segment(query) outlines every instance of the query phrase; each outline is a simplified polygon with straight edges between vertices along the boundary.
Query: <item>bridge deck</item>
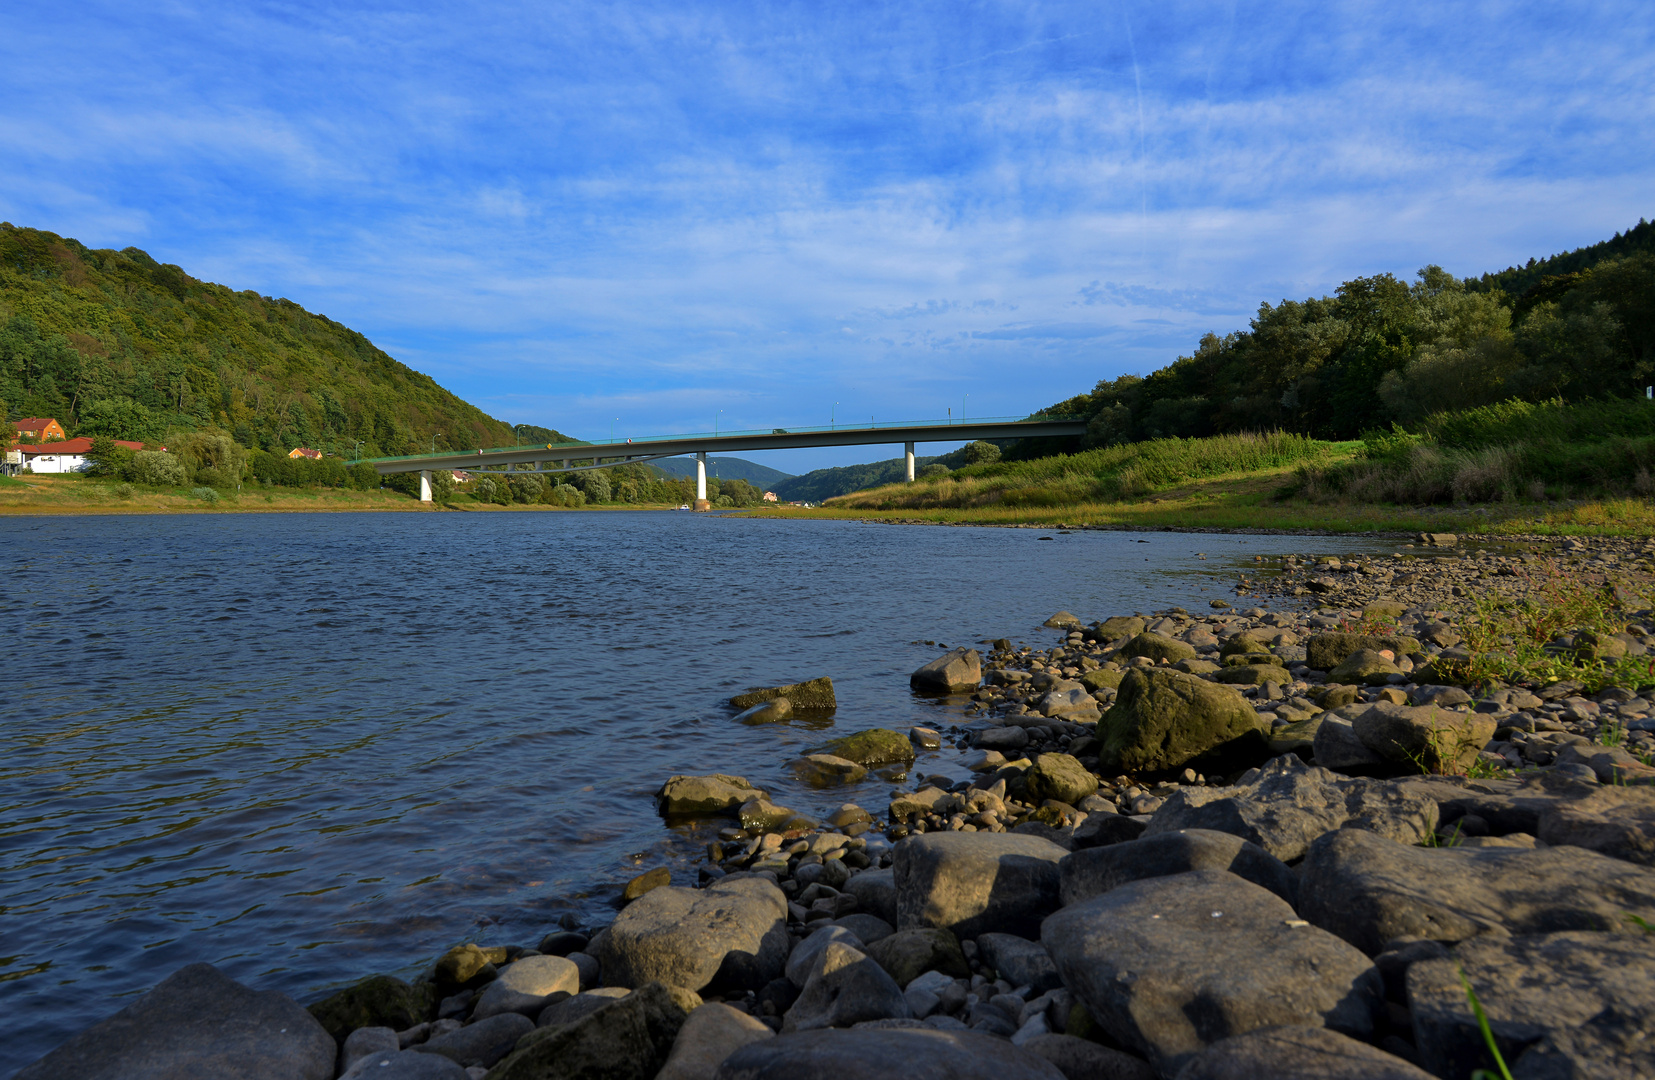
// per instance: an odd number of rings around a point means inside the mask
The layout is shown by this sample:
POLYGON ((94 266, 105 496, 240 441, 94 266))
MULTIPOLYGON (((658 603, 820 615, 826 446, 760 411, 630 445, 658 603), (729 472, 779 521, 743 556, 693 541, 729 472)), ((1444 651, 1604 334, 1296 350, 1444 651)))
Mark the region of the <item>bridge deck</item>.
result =
POLYGON ((486 449, 364 460, 382 474, 422 471, 432 469, 475 469, 480 467, 568 460, 603 459, 617 464, 620 460, 718 452, 725 454, 777 449, 893 443, 987 440, 1080 435, 1086 431, 1086 420, 1077 416, 1027 419, 1002 418, 972 419, 949 422, 909 422, 640 437, 596 442, 575 442, 486 449))

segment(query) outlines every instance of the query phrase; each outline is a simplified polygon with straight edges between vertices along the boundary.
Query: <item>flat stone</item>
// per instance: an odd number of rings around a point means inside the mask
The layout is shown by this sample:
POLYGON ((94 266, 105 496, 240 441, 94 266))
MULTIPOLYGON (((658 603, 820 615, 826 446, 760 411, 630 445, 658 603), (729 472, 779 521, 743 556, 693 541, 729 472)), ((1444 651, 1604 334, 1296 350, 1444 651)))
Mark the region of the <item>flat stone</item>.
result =
POLYGON ((779 698, 786 698, 796 709, 836 709, 836 699, 831 678, 824 676, 805 682, 769 688, 754 688, 732 698, 730 704, 738 710, 744 710, 764 702, 779 698))
POLYGON ((899 931, 868 945, 864 951, 900 985, 905 986, 924 973, 935 971, 952 977, 967 978, 972 973, 955 935, 944 928, 919 928, 899 931))
POLYGON ((909 739, 917 747, 923 749, 939 749, 941 745, 941 734, 935 729, 916 725, 909 729, 909 739))
POLYGON ((339 1046, 311 1013, 281 993, 253 990, 229 978, 207 963, 193 963, 179 969, 116 1014, 74 1035, 47 1055, 16 1073, 16 1080, 173 1080, 178 1077, 210 1074, 214 1080, 332 1080, 339 1046))
POLYGON ((1540 840, 1549 845, 1572 845, 1645 866, 1655 866, 1655 789, 1630 787, 1606 787, 1569 801, 1551 800, 1537 816, 1536 831, 1540 840))
POLYGON ((1235 690, 1188 674, 1162 669, 1133 669, 1123 678, 1115 703, 1098 723, 1100 765, 1106 773, 1116 771, 1132 773, 1172 770, 1200 758, 1242 767, 1264 759, 1266 730, 1248 701, 1235 690))
POLYGON ((1041 937, 1066 985, 1116 1043, 1145 1054, 1162 1075, 1171 1076, 1209 1045, 1227 1036, 1277 1024, 1325 1025, 1360 1038, 1370 1036, 1383 995, 1382 979, 1370 960, 1347 943, 1298 919, 1292 907, 1274 894, 1223 870, 1201 870, 1138 881, 1062 910, 1045 921, 1041 937))
POLYGON ((1209 829, 1242 837, 1285 863, 1302 857, 1315 839, 1333 830, 1363 830, 1407 843, 1418 843, 1433 835, 1439 818, 1438 804, 1386 781, 1342 777, 1326 769, 1307 766, 1291 755, 1270 760, 1251 784, 1241 786, 1184 788, 1173 794, 1156 813, 1143 835, 1148 836, 1185 829, 1209 829))
POLYGON ((1312 756, 1319 767, 1335 770, 1367 770, 1386 765, 1386 759, 1366 746, 1357 735, 1351 721, 1328 713, 1323 713, 1312 737, 1312 756))
POLYGON ((693 1009, 701 1004, 699 998, 680 989, 652 983, 570 1025, 537 1030, 521 1042, 515 1051, 488 1073, 488 1080, 588 1080, 597 1076, 609 1080, 652 1080, 664 1065, 682 1027, 693 1009))
POLYGON ((1176 875, 1194 870, 1224 870, 1273 892, 1291 904, 1294 898, 1294 879, 1288 866, 1256 845, 1233 834, 1203 829, 1187 829, 1150 834, 1135 840, 1105 846, 1079 850, 1064 858, 1059 865, 1062 903, 1065 907, 1096 897, 1135 880, 1176 875))
POLYGON ((1575 847, 1538 848, 1429 848, 1409 846, 1358 829, 1342 829, 1314 841, 1299 870, 1299 909, 1304 918, 1374 955, 1395 938, 1408 937, 1453 943, 1489 933, 1540 933, 1567 930, 1641 933, 1626 917, 1632 913, 1655 923, 1655 871, 1575 847))
POLYGON ((1155 1073, 1152 1067, 1143 1059, 1073 1036, 1061 1034, 1042 1034, 1018 1044, 1024 1050, 1041 1057, 1057 1067, 1067 1080, 1153 1080, 1155 1073))
POLYGON ((978 832, 928 834, 909 838, 896 846, 893 867, 898 899, 898 929, 941 927, 966 938, 984 932, 1005 932, 1031 937, 1038 932, 1039 921, 1058 907, 1058 862, 1066 853, 1062 847, 1035 836, 978 832))
POLYGON ((1432 1080, 1431 1075, 1403 1059, 1326 1028, 1297 1025, 1284 1025, 1257 1029, 1215 1042, 1190 1062, 1177 1074, 1177 1080, 1259 1080, 1266 1077, 1276 1080, 1432 1080))
POLYGON ((917 669, 910 677, 910 685, 914 690, 927 693, 957 693, 976 689, 981 682, 982 675, 980 654, 974 649, 963 648, 953 650, 917 669))
POLYGON ((948 1031, 931 1028, 870 1029, 849 1031, 828 1029, 795 1033, 743 1047, 721 1063, 715 1080, 968 1080, 1064 1080, 1063 1074, 1047 1060, 1018 1048, 1006 1040, 973 1031, 948 1031))
POLYGON ((709 986, 755 989, 782 975, 790 944, 786 931, 787 901, 779 889, 761 877, 720 880, 701 890, 669 886, 653 890, 622 910, 602 940, 598 957, 607 983, 635 988, 654 981, 698 991, 709 986))
POLYGON ((463 1067, 478 1066, 490 1068, 511 1052, 519 1040, 535 1028, 534 1022, 525 1016, 513 1012, 493 1015, 410 1048, 411 1052, 440 1055, 463 1067))
POLYGON ((1169 664, 1196 657, 1197 653, 1195 648, 1184 642, 1153 632, 1146 631, 1133 636, 1117 650, 1116 655, 1123 658, 1144 657, 1158 662, 1164 660, 1169 664))
POLYGON ((1042 697, 1037 707, 1040 714, 1045 717, 1073 722, 1093 722, 1100 718, 1101 712, 1092 691, 1083 685, 1077 683, 1071 686, 1061 686, 1053 689, 1042 697))
POLYGON ((829 1027, 846 1027, 859 1022, 888 1019, 912 1019, 912 1013, 901 987, 880 965, 859 950, 838 942, 830 942, 816 956, 798 998, 783 1018, 782 1033, 829 1027))
POLYGON ((857 912, 834 920, 832 924, 845 928, 866 944, 870 945, 894 933, 896 929, 889 922, 874 915, 863 912, 857 912))
POLYGON ((1067 611, 1059 611, 1045 621, 1042 625, 1047 628, 1070 630, 1083 630, 1083 624, 1079 618, 1067 611))
POLYGON ((748 1044, 773 1037, 771 1029, 755 1017, 720 1003, 707 1003, 691 1012, 674 1042, 666 1064, 654 1080, 712 1080, 720 1064, 735 1051, 748 1044))
POLYGON ((831 754, 809 754, 793 762, 793 771, 798 778, 815 788, 824 788, 858 782, 867 776, 867 768, 860 764, 831 754))
POLYGON ((751 785, 743 777, 721 774, 703 776, 675 775, 669 778, 657 795, 661 813, 672 816, 703 816, 733 813, 745 802, 764 793, 751 785))
POLYGON ((1016 751, 1028 745, 1030 737, 1026 729, 1019 726, 1004 726, 981 730, 973 737, 973 746, 987 751, 1016 751))
POLYGON ((1463 713, 1434 706, 1410 706, 1382 703, 1370 708, 1352 721, 1354 733, 1364 746, 1387 761, 1414 766, 1416 772, 1435 773, 1465 773, 1494 735, 1497 725, 1492 717, 1478 713, 1463 713))
POLYGON ((1371 649, 1358 649, 1328 672, 1328 680, 1335 683, 1380 686, 1389 684, 1391 676, 1401 676, 1401 669, 1380 653, 1371 649))
POLYGON ((536 1021, 536 1026, 542 1028, 567 1026, 633 992, 623 987, 606 987, 583 992, 574 996, 554 1002, 541 1011, 536 1021))
POLYGON ((829 742, 814 752, 828 754, 866 766, 894 763, 911 764, 916 756, 913 746, 906 736, 888 729, 869 729, 829 742))
POLYGON ((632 878, 623 889, 621 898, 624 903, 629 903, 650 890, 670 884, 670 871, 665 867, 658 867, 632 878))
POLYGON ((481 1019, 508 1012, 534 1016, 546 1005, 548 997, 557 993, 577 994, 580 990, 580 973, 576 963, 562 957, 534 956, 518 960, 499 969, 499 977, 485 987, 473 1012, 473 1019, 481 1019))
POLYGON ((1516 1077, 1630 1077, 1655 1075, 1655 982, 1655 952, 1645 937, 1576 931, 1509 937, 1483 937, 1460 943, 1453 958, 1416 962, 1408 969, 1407 986, 1418 1050, 1426 1067, 1439 1076, 1469 1077, 1474 1069, 1495 1067, 1460 981, 1461 967, 1473 988, 1508 1067, 1516 1077))

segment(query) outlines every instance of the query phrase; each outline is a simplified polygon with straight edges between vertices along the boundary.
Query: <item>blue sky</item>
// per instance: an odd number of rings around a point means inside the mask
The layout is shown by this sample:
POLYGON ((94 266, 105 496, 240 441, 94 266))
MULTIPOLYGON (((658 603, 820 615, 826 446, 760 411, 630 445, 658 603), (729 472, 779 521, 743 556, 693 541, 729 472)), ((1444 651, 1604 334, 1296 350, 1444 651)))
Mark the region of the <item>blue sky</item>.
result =
MULTIPOLYGON (((291 299, 363 331, 384 348, 505 421, 542 423, 577 436, 626 435, 825 422, 1026 413, 1126 371, 1149 371, 1192 349, 1202 332, 1240 329, 1262 301, 1326 293, 1347 277, 1438 264, 1468 275, 1597 241, 1655 211, 1655 4, 766 3, 74 3, 10 0, 0 13, 0 217, 107 247, 137 246, 200 277, 291 299)), ((763 454, 765 463, 791 471, 899 453, 868 448, 763 454)))

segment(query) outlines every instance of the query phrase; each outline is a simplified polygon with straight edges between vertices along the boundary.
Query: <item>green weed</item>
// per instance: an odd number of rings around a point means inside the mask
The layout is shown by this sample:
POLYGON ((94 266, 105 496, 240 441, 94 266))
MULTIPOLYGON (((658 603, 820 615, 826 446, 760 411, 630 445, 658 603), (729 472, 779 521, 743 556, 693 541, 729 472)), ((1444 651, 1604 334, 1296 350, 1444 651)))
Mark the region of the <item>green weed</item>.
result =
POLYGON ((1487 1070, 1477 1070, 1473 1072, 1471 1080, 1512 1080, 1511 1074, 1505 1063, 1496 1043, 1489 1021, 1462 966, 1457 964, 1457 969, 1461 983, 1486 1044, 1499 1070, 1498 1077, 1487 1070))

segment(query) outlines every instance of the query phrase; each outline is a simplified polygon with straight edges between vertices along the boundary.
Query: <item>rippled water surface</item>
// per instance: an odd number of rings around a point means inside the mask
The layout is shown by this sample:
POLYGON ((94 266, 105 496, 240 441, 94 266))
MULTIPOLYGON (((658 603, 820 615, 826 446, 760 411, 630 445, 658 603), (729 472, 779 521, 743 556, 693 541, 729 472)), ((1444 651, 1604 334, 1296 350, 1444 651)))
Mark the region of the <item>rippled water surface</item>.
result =
POLYGON ((947 646, 1001 636, 1050 643, 1039 622, 1061 607, 1088 619, 1226 596, 1236 566, 1256 553, 1326 549, 1329 541, 1208 535, 1092 533, 733 519, 664 512, 10 518, 0 521, 0 594, 9 618, 0 709, 0 1013, 0 1077, 8 1074, 189 961, 208 960, 244 982, 309 1000, 368 972, 412 973, 458 940, 533 943, 565 910, 596 920, 619 882, 662 862, 689 883, 701 842, 660 823, 650 796, 671 772, 740 772, 799 810, 821 811, 852 797, 882 807, 887 782, 821 794, 792 782, 785 762, 829 733, 820 725, 736 726, 724 699, 744 687, 832 675, 840 703, 831 731, 957 720, 953 706, 911 696, 906 674, 947 646))

